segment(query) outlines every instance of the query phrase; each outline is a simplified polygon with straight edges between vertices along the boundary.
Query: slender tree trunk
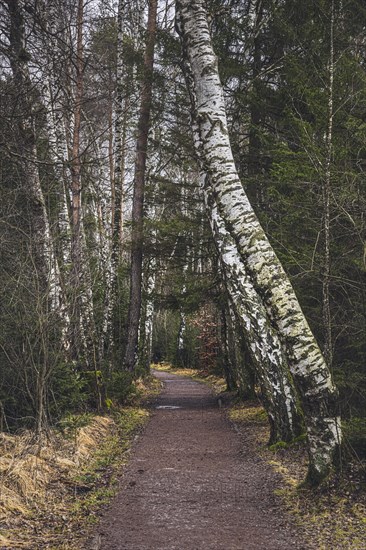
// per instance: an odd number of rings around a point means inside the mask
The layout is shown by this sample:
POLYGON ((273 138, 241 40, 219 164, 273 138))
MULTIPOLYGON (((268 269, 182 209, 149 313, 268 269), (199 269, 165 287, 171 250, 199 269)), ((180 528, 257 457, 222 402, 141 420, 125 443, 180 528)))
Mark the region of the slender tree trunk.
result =
POLYGON ((119 261, 121 252, 122 236, 123 189, 125 166, 125 155, 127 122, 128 102, 124 95, 124 84, 127 88, 127 75, 124 75, 124 38, 127 3, 125 0, 119 0, 118 6, 117 27, 118 25, 117 46, 116 89, 115 96, 115 146, 114 144, 115 154, 114 173, 112 181, 112 258, 114 271, 117 271, 119 261))
MULTIPOLYGON (((186 321, 186 317, 185 313, 182 308, 180 311, 180 319, 178 332, 177 339, 177 352, 178 366, 184 367, 188 366, 186 361, 185 346, 185 335, 187 326, 186 321)), ((182 291, 184 293, 184 286, 182 291)))
POLYGON ((230 351, 230 344, 229 327, 227 321, 226 312, 223 307, 220 312, 221 328, 221 345, 223 361, 223 369, 227 386, 227 391, 233 391, 237 389, 236 376, 236 365, 233 364, 232 359, 232 355, 230 351))
POLYGON ((226 312, 226 322, 228 329, 228 337, 229 353, 231 357, 231 362, 235 369, 235 378, 238 388, 240 394, 243 398, 248 397, 254 397, 255 393, 255 384, 256 386, 255 373, 252 364, 249 360, 246 346, 243 338, 243 334, 240 329, 236 314, 230 298, 227 303, 226 312))
MULTIPOLYGON (((140 319, 139 342, 139 357, 138 362, 145 372, 149 372, 150 368, 151 360, 153 336, 154 322, 155 312, 154 295, 156 284, 156 278, 157 266, 156 257, 144 260, 144 272, 142 278, 144 281, 144 296, 141 319, 140 319)), ((147 217, 151 220, 156 220, 157 216, 155 202, 155 196, 152 196, 152 203, 147 210, 147 217)), ((156 248, 156 229, 152 228, 150 238, 151 246, 156 248)), ((164 216, 165 209, 163 205, 160 218, 164 216)))
POLYGON ((58 240, 57 244, 59 261, 63 266, 70 264, 70 240, 71 228, 66 193, 66 177, 65 173, 67 161, 67 150, 62 119, 57 111, 61 111, 61 106, 54 103, 54 96, 55 86, 53 82, 53 75, 49 73, 43 92, 43 100, 46 111, 46 116, 48 139, 50 159, 51 159, 53 166, 55 181, 57 188, 58 201, 57 232, 58 240))
POLYGON ((154 295, 156 280, 156 259, 152 258, 147 266, 145 265, 146 273, 143 274, 144 286, 144 297, 141 317, 140 318, 139 341, 139 354, 138 363, 144 372, 149 372, 151 360, 152 341, 154 322, 154 315, 155 311, 154 304, 154 295))
POLYGON ((71 205, 72 232, 71 247, 71 256, 72 266, 71 270, 72 310, 71 318, 72 324, 72 338, 74 358, 78 360, 81 350, 87 346, 83 335, 85 327, 81 327, 82 305, 82 270, 84 266, 82 264, 82 235, 81 218, 82 214, 81 207, 81 170, 80 147, 80 135, 83 91, 83 72, 84 68, 83 53, 83 24, 84 0, 78 0, 77 19, 76 71, 76 84, 75 99, 71 161, 71 194, 72 198, 71 205))
MULTIPOLYGON (((270 436, 270 444, 280 440, 291 441, 302 432, 301 415, 298 409, 297 398, 289 371, 286 358, 276 331, 272 327, 266 311, 250 279, 247 275, 243 262, 233 238, 225 228, 225 224, 218 210, 211 187, 210 176, 202 173, 202 189, 208 217, 214 240, 218 249, 223 277, 231 302, 254 367, 262 390, 262 400, 269 417, 271 431, 270 436)), ((196 152, 201 161, 204 157, 204 151, 196 115, 197 109, 195 96, 191 94, 193 110, 192 115, 192 125, 196 152)), ((191 91, 193 87, 193 76, 189 64, 185 62, 185 75, 191 91)))
POLYGON ((331 5, 330 38, 329 80, 328 111, 328 123, 326 141, 325 176, 323 182, 323 211, 324 245, 324 266, 322 286, 323 300, 323 324, 325 336, 324 341, 324 357, 331 368, 333 355, 332 332, 330 301, 330 289, 329 291, 331 272, 331 256, 330 252, 331 240, 330 215, 331 181, 331 166, 333 142, 333 122, 334 110, 333 106, 334 80, 334 0, 332 0, 331 5))
MULTIPOLYGON (((103 155, 99 145, 98 138, 95 134, 94 127, 90 121, 86 120, 89 133, 92 138, 95 160, 95 172, 89 185, 88 202, 82 206, 87 217, 95 220, 96 227, 86 233, 84 224, 82 224, 82 233, 83 257, 90 257, 90 262, 84 262, 84 274, 86 297, 83 313, 88 312, 88 338, 98 362, 103 360, 106 347, 109 341, 108 322, 110 318, 111 277, 112 267, 111 263, 110 242, 107 237, 108 229, 108 221, 107 210, 110 196, 108 186, 105 181, 104 166, 102 161, 103 155), (93 305, 93 284, 91 266, 94 265, 93 274, 97 268, 99 282, 103 289, 103 306, 99 313, 98 325, 96 324, 93 305)), ((92 364, 96 365, 94 359, 92 364)))
MULTIPOLYGON (((248 151, 248 176, 254 176, 260 172, 260 161, 261 141, 259 135, 259 129, 262 119, 262 115, 259 101, 260 87, 261 57, 260 29, 263 17, 263 0, 256 0, 252 8, 253 12, 253 25, 252 29, 253 37, 253 51, 252 74, 252 84, 250 108, 250 121, 248 151)), ((260 190, 257 190, 258 195, 260 190)))
POLYGON ((70 265, 70 244, 71 228, 67 197, 68 176, 67 172, 68 154, 64 123, 64 109, 62 103, 63 91, 59 72, 60 68, 60 35, 64 32, 58 28, 58 15, 55 0, 41 4, 40 24, 42 28, 42 42, 46 55, 47 62, 43 71, 43 77, 42 98, 45 109, 48 141, 48 152, 52 165, 57 195, 57 224, 53 231, 53 237, 55 252, 59 269, 60 293, 60 316, 62 320, 62 339, 63 347, 67 356, 70 349, 69 335, 70 329, 69 305, 67 301, 67 286, 65 269, 70 265))
POLYGON ((112 209, 111 212, 111 226, 113 229, 114 219, 114 196, 115 174, 115 166, 114 145, 113 118, 114 112, 113 89, 113 85, 112 72, 110 69, 109 74, 108 99, 108 156, 109 178, 111 194, 112 209))
POLYGON ((213 49, 203 0, 177 0, 177 27, 181 37, 185 56, 193 74, 194 82, 191 92, 195 99, 195 116, 198 126, 202 151, 197 151, 200 156, 202 169, 208 176, 220 213, 228 230, 234 239, 246 269, 247 275, 264 306, 272 324, 277 330, 283 347, 286 351, 291 372, 301 399, 307 430, 310 463, 307 480, 312 483, 317 483, 327 476, 338 452, 340 441, 340 422, 336 412, 336 389, 332 381, 330 372, 305 318, 290 282, 267 238, 250 204, 239 179, 233 158, 228 133, 224 97, 218 73, 217 62, 213 49))
POLYGON ((71 311, 71 332, 73 359, 78 362, 83 361, 84 368, 93 372, 96 406, 98 410, 103 408, 100 377, 98 371, 99 358, 98 353, 98 346, 96 342, 96 328, 94 319, 92 281, 88 259, 85 254, 86 246, 86 238, 83 225, 82 214, 82 193, 81 170, 82 166, 80 152, 82 108, 84 89, 84 59, 83 36, 84 14, 84 0, 78 0, 77 13, 76 60, 75 92, 72 131, 71 164, 71 215, 72 227, 71 250, 71 260, 72 264, 70 277, 71 311))
MULTIPOLYGON (((130 75, 126 73, 126 68, 124 63, 125 53, 124 48, 127 12, 129 3, 124 0, 119 0, 117 20, 117 56, 116 77, 114 131, 114 148, 112 145, 112 131, 110 137, 111 192, 112 196, 112 217, 111 224, 112 228, 111 265, 111 290, 108 323, 111 336, 110 341, 112 356, 119 347, 122 329, 119 311, 120 294, 119 289, 119 271, 122 255, 123 233, 123 211, 126 150, 127 128, 129 111, 130 75), (114 164, 111 155, 112 147, 114 150, 114 164)), ((110 120, 112 125, 112 105, 110 120)))
MULTIPOLYGON (((187 362, 187 358, 185 336, 187 327, 187 323, 186 314, 183 305, 180 305, 179 317, 180 319, 178 332, 177 339, 177 354, 178 366, 184 367, 188 367, 187 362)), ((190 250, 186 249, 184 262, 182 270, 182 277, 183 281, 181 289, 181 295, 184 297, 187 291, 186 281, 190 258, 189 257, 189 251, 190 250)))
POLYGON ((137 359, 138 337, 141 303, 143 244, 143 212, 147 150, 148 134, 150 122, 150 116, 152 96, 152 86, 157 7, 157 0, 149 0, 149 8, 146 47, 144 59, 144 72, 138 128, 138 136, 137 140, 132 215, 132 236, 130 291, 127 342, 124 361, 125 368, 133 371, 137 359))

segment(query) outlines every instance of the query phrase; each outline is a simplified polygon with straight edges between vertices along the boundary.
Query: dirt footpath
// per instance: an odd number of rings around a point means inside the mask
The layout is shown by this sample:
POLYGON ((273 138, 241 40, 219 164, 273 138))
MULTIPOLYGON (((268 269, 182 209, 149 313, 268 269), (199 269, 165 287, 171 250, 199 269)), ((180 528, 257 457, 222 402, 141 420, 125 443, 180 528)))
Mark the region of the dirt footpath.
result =
POLYGON ((310 548, 301 542, 279 500, 272 494, 278 483, 276 475, 256 454, 251 443, 234 431, 217 404, 216 400, 207 385, 168 373, 156 372, 156 376, 164 382, 165 388, 158 400, 155 412, 143 434, 134 445, 129 464, 124 473, 119 493, 104 514, 93 539, 86 548, 108 550, 248 550, 255 549, 278 550, 310 548))

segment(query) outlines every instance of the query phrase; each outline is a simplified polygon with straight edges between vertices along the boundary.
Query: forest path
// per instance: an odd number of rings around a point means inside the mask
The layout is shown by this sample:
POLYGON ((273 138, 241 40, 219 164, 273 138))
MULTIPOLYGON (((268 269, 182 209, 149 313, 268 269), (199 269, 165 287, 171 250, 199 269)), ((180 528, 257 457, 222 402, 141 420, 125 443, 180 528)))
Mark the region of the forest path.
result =
POLYGON ((273 493, 279 481, 274 472, 256 453, 250 438, 246 441, 245 433, 236 433, 220 409, 209 387, 193 380, 157 370, 154 375, 164 382, 164 389, 158 399, 155 412, 142 435, 134 445, 129 463, 124 472, 119 493, 105 512, 88 548, 107 550, 245 550, 258 549, 279 550, 310 548, 301 542, 279 500, 273 493))

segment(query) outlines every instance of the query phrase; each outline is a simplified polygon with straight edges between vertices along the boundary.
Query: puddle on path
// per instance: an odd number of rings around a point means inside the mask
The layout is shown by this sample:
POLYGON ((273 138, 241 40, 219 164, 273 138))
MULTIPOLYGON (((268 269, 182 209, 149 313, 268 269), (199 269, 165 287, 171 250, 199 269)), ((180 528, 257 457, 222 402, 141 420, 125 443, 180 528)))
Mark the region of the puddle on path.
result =
POLYGON ((161 406, 157 406, 156 409, 179 409, 183 408, 181 406, 167 405, 159 405, 161 406))

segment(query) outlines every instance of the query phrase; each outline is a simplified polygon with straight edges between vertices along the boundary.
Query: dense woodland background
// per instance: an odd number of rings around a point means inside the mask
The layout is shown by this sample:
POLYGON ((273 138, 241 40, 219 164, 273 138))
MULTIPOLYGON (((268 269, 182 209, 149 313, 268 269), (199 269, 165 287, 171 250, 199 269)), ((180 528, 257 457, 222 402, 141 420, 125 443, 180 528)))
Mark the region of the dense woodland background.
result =
MULTIPOLYGON (((133 373, 124 367, 127 337, 132 234, 131 214, 141 95, 146 75, 144 64, 147 17, 146 2, 46 0, 6 0, 0 6, 0 118, 0 194, 0 399, 2 431, 30 427, 40 433, 70 413, 108 409, 134 391, 133 379, 148 372, 150 361, 226 372, 229 388, 251 397, 258 388, 246 347, 235 327, 199 187, 198 170, 192 144, 189 101, 182 72, 182 56, 174 25, 174 9, 170 2, 158 2, 152 103, 145 178, 142 312, 139 331, 138 361, 133 373)), ((339 408, 348 427, 347 436, 359 453, 365 436, 366 362, 366 8, 362 0, 228 0, 208 2, 215 50, 226 97, 232 146, 239 174, 260 221, 292 281, 307 318, 323 350, 339 390, 339 408)))

